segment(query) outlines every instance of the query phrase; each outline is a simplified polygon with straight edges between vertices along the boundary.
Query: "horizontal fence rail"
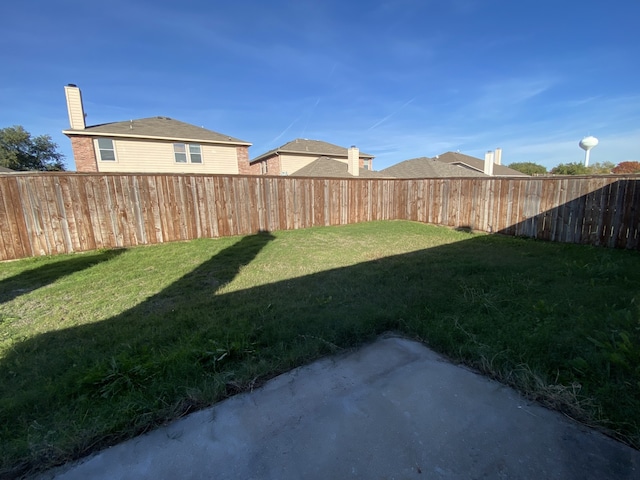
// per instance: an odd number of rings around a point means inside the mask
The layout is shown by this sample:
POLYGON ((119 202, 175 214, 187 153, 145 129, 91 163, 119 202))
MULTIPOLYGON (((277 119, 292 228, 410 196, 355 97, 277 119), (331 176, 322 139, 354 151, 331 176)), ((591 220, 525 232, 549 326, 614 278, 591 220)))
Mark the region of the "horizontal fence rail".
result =
POLYGON ((271 231, 356 223, 365 221, 401 219, 561 242, 582 243, 639 250, 640 206, 639 178, 609 176, 581 177, 390 179, 349 179, 243 176, 154 174, 87 174, 57 173, 0 174, 0 260, 212 237, 252 234, 260 230, 271 231))

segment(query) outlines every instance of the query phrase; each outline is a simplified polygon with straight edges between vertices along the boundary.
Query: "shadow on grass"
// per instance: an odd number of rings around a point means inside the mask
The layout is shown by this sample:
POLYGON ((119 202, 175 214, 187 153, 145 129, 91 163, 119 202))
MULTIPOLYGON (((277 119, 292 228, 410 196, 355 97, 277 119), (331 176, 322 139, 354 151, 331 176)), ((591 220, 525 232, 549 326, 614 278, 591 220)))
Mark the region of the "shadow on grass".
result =
MULTIPOLYGON (((0 419, 4 456, 1 472, 8 475, 34 468, 40 469, 81 456, 231 395, 254 387, 270 377, 328 353, 369 341, 382 332, 396 330, 422 339, 440 351, 521 387, 537 379, 560 386, 581 383, 587 396, 615 397, 617 422, 627 421, 627 435, 638 438, 640 386, 625 381, 640 367, 640 360, 629 357, 627 366, 610 364, 608 354, 588 339, 604 335, 608 339, 614 330, 631 331, 640 346, 639 334, 633 332, 638 312, 622 306, 632 304, 640 283, 640 261, 624 252, 613 252, 617 259, 599 269, 593 269, 605 251, 478 235, 464 241, 226 293, 220 292, 274 237, 267 233, 243 238, 145 302, 106 321, 43 334, 18 344, 0 363, 0 419), (516 366, 526 365, 532 376, 526 378, 506 377, 516 366)), ((567 398, 564 403, 579 402, 577 398, 567 398)))
POLYGON ((122 254, 127 249, 111 249, 100 253, 82 254, 53 263, 49 263, 29 270, 24 271, 15 276, 0 280, 0 304, 10 301, 18 297, 53 283, 61 278, 86 269, 102 262, 110 260, 122 254))

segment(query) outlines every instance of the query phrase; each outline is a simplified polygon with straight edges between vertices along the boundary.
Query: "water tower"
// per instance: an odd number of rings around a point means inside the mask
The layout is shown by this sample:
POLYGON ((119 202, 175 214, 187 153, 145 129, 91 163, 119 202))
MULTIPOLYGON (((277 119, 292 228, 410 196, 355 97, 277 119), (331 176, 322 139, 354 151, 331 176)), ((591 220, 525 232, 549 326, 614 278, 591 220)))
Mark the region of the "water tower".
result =
POLYGON ((588 136, 584 138, 578 143, 581 149, 585 150, 585 167, 588 167, 589 163, 590 150, 598 145, 598 139, 592 136, 588 136))

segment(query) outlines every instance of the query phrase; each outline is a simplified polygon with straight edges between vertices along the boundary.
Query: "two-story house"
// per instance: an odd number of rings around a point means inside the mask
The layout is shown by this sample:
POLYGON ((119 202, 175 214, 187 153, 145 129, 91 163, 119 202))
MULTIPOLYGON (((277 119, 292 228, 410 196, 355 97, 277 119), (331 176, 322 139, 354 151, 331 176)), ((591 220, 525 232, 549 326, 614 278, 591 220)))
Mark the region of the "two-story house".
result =
POLYGON ((76 167, 78 172, 125 172, 239 174, 248 174, 250 169, 248 149, 251 143, 207 129, 162 116, 146 118, 89 126, 85 125, 85 115, 80 88, 71 84, 65 87, 68 113, 71 128, 63 131, 71 140, 76 167))

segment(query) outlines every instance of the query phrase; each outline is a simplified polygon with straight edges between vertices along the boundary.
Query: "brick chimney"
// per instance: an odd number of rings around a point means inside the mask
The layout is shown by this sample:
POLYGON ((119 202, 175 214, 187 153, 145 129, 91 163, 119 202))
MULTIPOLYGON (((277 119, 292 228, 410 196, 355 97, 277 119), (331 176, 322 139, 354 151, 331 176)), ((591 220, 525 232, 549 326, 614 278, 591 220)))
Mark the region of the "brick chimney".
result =
POLYGON ((484 174, 485 174, 489 176, 493 176, 494 158, 494 153, 493 151, 489 151, 485 153, 484 170, 484 174))
POLYGON ((348 150, 348 173, 353 176, 359 176, 359 149, 355 146, 351 146, 348 150))
POLYGON ((75 84, 69 84, 64 87, 70 124, 71 129, 78 130, 84 130, 86 126, 85 123, 85 116, 80 89, 75 84))

